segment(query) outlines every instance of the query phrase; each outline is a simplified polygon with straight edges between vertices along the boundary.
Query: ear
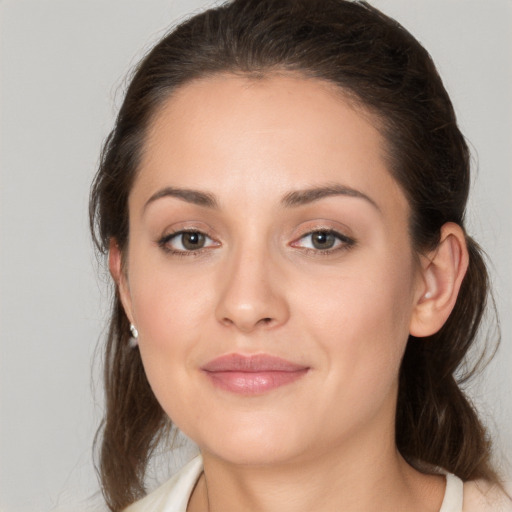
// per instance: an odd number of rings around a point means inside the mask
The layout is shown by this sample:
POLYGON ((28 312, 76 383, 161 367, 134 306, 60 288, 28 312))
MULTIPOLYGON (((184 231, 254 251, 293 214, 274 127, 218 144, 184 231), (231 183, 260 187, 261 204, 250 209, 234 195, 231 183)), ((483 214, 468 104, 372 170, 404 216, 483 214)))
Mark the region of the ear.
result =
POLYGON ((417 337, 423 337, 432 335, 439 331, 448 318, 455 305, 462 281, 465 275, 469 261, 469 257, 463 229, 455 223, 447 223, 442 226, 439 246, 430 253, 421 256, 421 277, 417 290, 416 299, 409 330, 410 334, 417 337))
POLYGON ((122 263, 122 253, 115 239, 111 239, 109 246, 109 255, 108 259, 110 272, 112 277, 116 284, 123 307, 130 322, 133 323, 132 304, 128 281, 122 263))

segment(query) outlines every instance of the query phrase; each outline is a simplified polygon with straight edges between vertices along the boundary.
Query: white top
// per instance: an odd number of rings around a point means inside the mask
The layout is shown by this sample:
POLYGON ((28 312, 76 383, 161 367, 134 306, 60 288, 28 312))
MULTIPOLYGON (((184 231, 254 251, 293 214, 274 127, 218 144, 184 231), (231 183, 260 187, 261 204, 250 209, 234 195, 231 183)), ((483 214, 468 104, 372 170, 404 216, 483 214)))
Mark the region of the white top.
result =
POLYGON ((128 507, 124 512, 186 512, 187 506, 194 487, 203 470, 202 457, 199 455, 193 459, 178 472, 166 482, 148 495, 128 507))
MULTIPOLYGON (((124 512, 185 512, 193 489, 203 470, 202 459, 200 455, 193 459, 168 481, 147 496, 128 507, 124 512)), ((486 493, 476 482, 470 482, 463 484, 462 480, 453 474, 446 474, 446 489, 440 512, 512 512, 512 501, 509 505, 502 495, 494 491, 486 493)))

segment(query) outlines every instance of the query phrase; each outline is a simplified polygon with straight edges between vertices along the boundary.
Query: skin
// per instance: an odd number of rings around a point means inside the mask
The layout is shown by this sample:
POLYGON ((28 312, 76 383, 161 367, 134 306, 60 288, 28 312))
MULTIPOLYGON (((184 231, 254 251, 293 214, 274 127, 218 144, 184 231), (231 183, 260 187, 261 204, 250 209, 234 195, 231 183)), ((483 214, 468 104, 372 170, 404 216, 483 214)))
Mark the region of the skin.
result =
POLYGON ((395 449, 394 426, 399 366, 410 333, 423 337, 439 330, 452 309, 468 262, 463 233, 457 225, 444 225, 439 248, 428 255, 415 255, 408 232, 409 207, 403 192, 386 167, 385 144, 371 116, 349 102, 338 89, 321 81, 279 74, 258 80, 223 74, 187 84, 174 93, 159 110, 149 130, 140 169, 129 198, 130 238, 124 259, 113 239, 109 263, 128 317, 138 327, 140 352, 151 387, 168 416, 201 448, 205 470, 192 495, 188 510, 302 511, 367 511, 439 511, 444 491, 444 478, 421 474, 406 463, 395 449), (211 359, 234 352, 241 354, 271 354, 309 368, 299 380, 260 395, 239 395, 215 387, 200 368, 211 359), (353 192, 331 194, 294 205, 282 203, 293 191, 340 186, 353 192), (182 236, 169 237, 184 228, 207 234, 205 246, 197 252, 185 249, 182 236), (337 231, 333 247, 323 251, 313 246, 311 232, 337 231), (217 205, 196 204, 198 197, 167 195, 168 188, 205 192, 217 205))

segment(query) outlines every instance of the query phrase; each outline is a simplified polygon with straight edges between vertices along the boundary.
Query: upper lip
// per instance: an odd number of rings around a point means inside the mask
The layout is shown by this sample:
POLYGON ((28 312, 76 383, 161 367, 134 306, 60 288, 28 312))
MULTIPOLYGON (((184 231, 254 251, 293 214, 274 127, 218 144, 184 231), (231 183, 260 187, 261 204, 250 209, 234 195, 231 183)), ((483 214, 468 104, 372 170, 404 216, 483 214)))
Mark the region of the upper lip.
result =
POLYGON ((233 353, 221 356, 210 361, 202 367, 202 371, 213 372, 241 372, 252 373, 272 371, 293 372, 307 369, 307 366, 291 362, 284 359, 266 354, 245 355, 233 353))

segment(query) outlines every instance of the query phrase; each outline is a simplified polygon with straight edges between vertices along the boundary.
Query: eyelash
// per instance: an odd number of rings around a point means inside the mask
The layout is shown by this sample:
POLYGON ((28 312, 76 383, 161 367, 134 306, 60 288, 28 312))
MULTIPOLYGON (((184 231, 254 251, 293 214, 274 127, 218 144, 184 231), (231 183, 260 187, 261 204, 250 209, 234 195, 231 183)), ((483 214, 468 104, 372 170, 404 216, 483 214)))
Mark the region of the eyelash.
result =
POLYGON ((212 237, 205 233, 199 230, 195 229, 185 229, 172 233, 168 234, 162 237, 157 243, 160 248, 167 253, 170 254, 181 257, 192 256, 197 256, 210 248, 211 247, 216 245, 214 244, 208 245, 195 250, 191 250, 173 249, 168 245, 172 240, 176 239, 185 234, 196 234, 205 237, 207 240, 215 242, 212 237))
MULTIPOLYGON (((290 246, 300 249, 307 253, 314 255, 330 255, 339 251, 347 250, 351 248, 356 244, 355 240, 343 234, 331 229, 316 229, 307 232, 290 244, 290 246), (338 243, 332 248, 324 249, 320 249, 308 247, 299 247, 298 242, 319 233, 326 235, 332 235, 337 239, 338 243)), ((197 256, 213 247, 220 245, 210 244, 195 250, 172 249, 168 244, 173 240, 185 234, 197 234, 205 237, 205 239, 215 242, 213 238, 199 230, 191 229, 189 230, 181 230, 164 236, 156 242, 160 248, 167 253, 180 257, 193 256, 197 256)))
POLYGON ((308 253, 314 255, 331 255, 340 251, 344 251, 350 249, 356 244, 355 240, 333 229, 325 229, 317 228, 306 233, 290 244, 293 247, 299 248, 308 253), (320 249, 308 247, 301 247, 297 245, 298 242, 319 233, 326 235, 332 235, 337 239, 338 243, 332 248, 324 249, 320 249))

